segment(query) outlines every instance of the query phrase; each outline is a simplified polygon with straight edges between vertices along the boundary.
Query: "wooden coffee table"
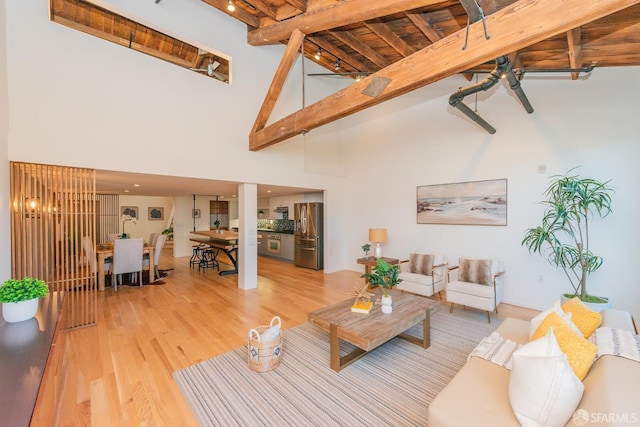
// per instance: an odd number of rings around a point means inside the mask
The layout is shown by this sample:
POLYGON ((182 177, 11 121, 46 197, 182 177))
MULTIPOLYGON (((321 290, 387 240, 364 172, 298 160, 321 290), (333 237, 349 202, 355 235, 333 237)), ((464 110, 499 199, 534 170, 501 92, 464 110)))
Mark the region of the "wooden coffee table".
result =
MULTIPOLYGON (((308 314, 308 320, 317 326, 329 332, 330 348, 330 367, 337 372, 367 353, 395 337, 400 337, 420 346, 426 349, 430 346, 430 311, 439 303, 427 298, 404 292, 394 290, 390 291, 393 301, 393 311, 390 315, 382 313, 380 303, 374 305, 370 313, 366 314, 351 312, 350 308, 354 304, 355 297, 315 311, 308 314), (340 339, 358 347, 347 355, 340 357, 340 339), (404 333, 410 328, 423 321, 423 334, 421 338, 404 333)), ((374 298, 381 296, 379 291, 374 298)))

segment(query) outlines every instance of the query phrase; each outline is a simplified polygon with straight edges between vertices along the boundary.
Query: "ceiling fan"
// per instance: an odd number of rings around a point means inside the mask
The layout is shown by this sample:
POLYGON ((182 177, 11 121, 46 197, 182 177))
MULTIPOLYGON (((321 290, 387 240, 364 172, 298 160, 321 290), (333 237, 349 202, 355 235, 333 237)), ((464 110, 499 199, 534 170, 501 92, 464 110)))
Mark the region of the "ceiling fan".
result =
POLYGON ((228 80, 227 76, 217 71, 216 71, 221 64, 217 61, 213 61, 208 63, 206 68, 189 68, 190 70, 200 72, 205 72, 208 76, 213 77, 226 83, 228 80))

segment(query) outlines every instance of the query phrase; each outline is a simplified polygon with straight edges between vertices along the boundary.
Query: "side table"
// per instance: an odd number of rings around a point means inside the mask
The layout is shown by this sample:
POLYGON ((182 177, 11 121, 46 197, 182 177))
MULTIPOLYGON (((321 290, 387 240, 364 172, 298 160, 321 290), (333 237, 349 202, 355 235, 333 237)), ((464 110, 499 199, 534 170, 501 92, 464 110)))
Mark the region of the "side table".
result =
MULTIPOLYGON (((399 259, 390 258, 384 257, 378 258, 371 256, 367 258, 361 258, 357 259, 357 263, 365 266, 365 274, 371 274, 371 268, 377 264, 377 259, 381 259, 392 265, 396 265, 399 264, 399 259)), ((366 284, 368 285, 368 289, 371 289, 368 279, 365 279, 366 284)))

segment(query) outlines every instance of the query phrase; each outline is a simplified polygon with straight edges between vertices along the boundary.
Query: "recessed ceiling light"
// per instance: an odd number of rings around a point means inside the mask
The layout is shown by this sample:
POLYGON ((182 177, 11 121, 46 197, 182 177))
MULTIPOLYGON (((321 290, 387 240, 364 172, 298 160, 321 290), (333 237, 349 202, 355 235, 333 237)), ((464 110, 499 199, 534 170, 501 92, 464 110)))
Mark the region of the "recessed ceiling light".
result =
POLYGON ((140 184, 134 184, 134 187, 140 187, 140 184))
POLYGON ((271 193, 271 190, 267 190, 267 193, 271 193))
POLYGON ((129 190, 124 190, 125 193, 129 193, 131 191, 129 190))

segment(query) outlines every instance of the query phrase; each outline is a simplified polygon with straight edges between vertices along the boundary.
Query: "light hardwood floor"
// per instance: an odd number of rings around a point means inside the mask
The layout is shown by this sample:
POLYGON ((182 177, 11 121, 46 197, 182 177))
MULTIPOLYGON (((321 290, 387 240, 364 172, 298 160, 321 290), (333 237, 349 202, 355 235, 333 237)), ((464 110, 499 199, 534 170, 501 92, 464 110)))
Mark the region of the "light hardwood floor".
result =
MULTIPOLYGON (((97 326, 57 333, 31 426, 198 426, 195 419, 172 378, 172 372, 234 349, 246 343, 248 330, 258 325, 267 324, 275 314, 281 317, 284 330, 306 322, 307 312, 350 297, 355 281, 361 281, 359 272, 345 271, 330 274, 296 267, 290 264, 263 257, 258 258, 258 289, 244 291, 237 288, 237 275, 219 277, 217 271, 190 269, 188 258, 173 259, 165 249, 159 263, 160 269, 172 269, 162 285, 138 287, 121 286, 116 294, 110 287, 99 295, 99 313, 97 326)), ((501 304, 499 317, 516 317, 529 320, 537 311, 501 304)), ((223 269, 230 267, 221 263, 223 269)))

